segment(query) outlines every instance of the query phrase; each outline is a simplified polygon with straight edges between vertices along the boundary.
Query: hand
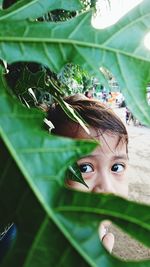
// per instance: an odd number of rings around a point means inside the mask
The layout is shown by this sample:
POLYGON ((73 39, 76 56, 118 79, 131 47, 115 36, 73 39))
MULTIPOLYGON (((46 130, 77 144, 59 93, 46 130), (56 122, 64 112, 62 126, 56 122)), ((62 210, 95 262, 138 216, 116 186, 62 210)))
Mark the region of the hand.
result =
POLYGON ((102 242, 105 248, 111 253, 114 245, 114 236, 113 234, 108 232, 108 227, 109 227, 111 223, 108 221, 104 221, 100 224, 99 229, 99 233, 100 239, 102 242))

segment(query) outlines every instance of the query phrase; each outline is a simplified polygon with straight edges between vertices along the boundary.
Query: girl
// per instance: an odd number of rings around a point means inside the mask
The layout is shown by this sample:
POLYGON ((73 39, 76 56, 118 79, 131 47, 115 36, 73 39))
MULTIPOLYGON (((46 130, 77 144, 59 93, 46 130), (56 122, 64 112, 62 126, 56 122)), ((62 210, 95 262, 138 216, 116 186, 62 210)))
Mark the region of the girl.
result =
MULTIPOLYGON (((102 193, 112 193, 123 196, 127 196, 128 192, 128 185, 126 176, 126 172, 128 163, 128 136, 126 128, 118 116, 109 108, 97 101, 92 99, 89 99, 82 95, 74 95, 76 96, 67 97, 65 100, 73 109, 76 112, 83 118, 89 130, 90 134, 86 133, 79 123, 72 120, 68 117, 59 104, 54 104, 49 110, 47 119, 51 121, 54 126, 52 133, 66 137, 81 139, 96 139, 101 143, 92 153, 81 158, 77 162, 78 165, 83 178, 88 186, 88 188, 77 182, 70 180, 66 182, 68 187, 78 190, 102 193)), ((114 237, 112 233, 108 233, 107 230, 110 224, 109 222, 105 222, 100 225, 99 232, 100 238, 107 249, 111 252, 114 244, 114 237)))

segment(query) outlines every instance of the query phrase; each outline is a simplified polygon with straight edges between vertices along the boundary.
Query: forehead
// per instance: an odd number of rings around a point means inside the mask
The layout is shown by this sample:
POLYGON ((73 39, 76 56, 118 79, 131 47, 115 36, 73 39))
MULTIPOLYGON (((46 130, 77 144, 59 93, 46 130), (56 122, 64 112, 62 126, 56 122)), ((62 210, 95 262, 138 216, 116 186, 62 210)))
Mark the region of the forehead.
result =
POLYGON ((90 135, 89 135, 80 127, 79 126, 78 132, 76 136, 76 138, 83 139, 94 139, 100 142, 100 146, 97 146, 97 147, 92 154, 101 154, 99 153, 106 154, 113 154, 118 155, 122 154, 126 155, 127 153, 127 145, 124 138, 121 138, 121 140, 118 133, 118 135, 114 133, 114 134, 110 132, 104 132, 100 129, 96 130, 97 129, 90 128, 90 135))
POLYGON ((107 132, 100 129, 96 129, 92 127, 89 128, 90 132, 90 134, 87 134, 83 128, 78 124, 74 123, 70 123, 69 127, 63 127, 61 134, 62 135, 68 137, 79 139, 89 139, 96 140, 100 142, 100 146, 97 147, 95 151, 94 149, 95 152, 100 149, 99 153, 117 153, 118 155, 119 151, 121 153, 127 154, 127 144, 124 137, 120 138, 116 133, 111 132, 107 132))
POLYGON ((113 157, 121 157, 125 159, 127 159, 127 145, 124 139, 120 139, 119 136, 108 133, 103 133, 102 135, 96 138, 99 142, 100 140, 100 145, 94 150, 92 154, 97 155, 104 155, 108 157, 110 156, 113 157))

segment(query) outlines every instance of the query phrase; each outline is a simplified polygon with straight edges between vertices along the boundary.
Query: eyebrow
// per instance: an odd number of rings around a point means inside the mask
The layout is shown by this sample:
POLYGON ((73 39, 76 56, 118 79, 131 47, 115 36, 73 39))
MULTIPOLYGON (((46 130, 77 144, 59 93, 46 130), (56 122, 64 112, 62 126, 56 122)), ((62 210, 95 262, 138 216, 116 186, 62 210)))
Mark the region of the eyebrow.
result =
MULTIPOLYGON (((128 160, 128 155, 126 154, 122 154, 118 155, 114 155, 112 158, 112 160, 120 160, 120 159, 124 160, 128 160)), ((81 159, 93 157, 99 157, 99 154, 94 154, 92 155, 91 153, 90 155, 86 155, 80 158, 81 159)))
POLYGON ((128 156, 125 154, 120 154, 122 155, 117 155, 113 156, 113 160, 120 160, 118 159, 128 160, 128 156))

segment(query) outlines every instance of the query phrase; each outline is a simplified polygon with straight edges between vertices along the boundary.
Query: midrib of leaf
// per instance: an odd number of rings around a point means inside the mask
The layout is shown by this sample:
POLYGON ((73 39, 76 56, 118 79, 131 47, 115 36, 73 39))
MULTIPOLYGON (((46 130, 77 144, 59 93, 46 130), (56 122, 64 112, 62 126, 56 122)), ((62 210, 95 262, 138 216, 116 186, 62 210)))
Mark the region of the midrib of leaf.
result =
POLYGON ((99 208, 89 207, 81 207, 83 206, 77 207, 76 205, 76 207, 72 205, 73 206, 59 206, 59 207, 55 209, 55 211, 60 212, 70 212, 70 213, 74 212, 83 213, 83 212, 92 214, 103 215, 107 215, 111 216, 115 218, 118 218, 119 215, 119 219, 122 219, 128 222, 134 223, 135 224, 139 226, 144 226, 142 227, 150 231, 150 226, 148 224, 144 223, 133 217, 127 215, 123 213, 119 213, 111 210, 107 210, 99 208))
POLYGON ((55 68, 57 69, 57 66, 54 60, 53 61, 53 57, 50 57, 50 55, 48 51, 47 47, 45 43, 41 44, 43 45, 43 47, 45 54, 46 55, 48 60, 49 60, 50 64, 52 64, 54 67, 55 68))
MULTIPOLYGON (((13 118, 11 119, 15 118, 15 117, 17 113, 17 117, 20 119, 26 119, 31 120, 29 119, 33 120, 31 119, 37 119, 41 118, 41 113, 37 113, 39 112, 32 114, 33 113, 29 114, 18 113, 18 110, 14 108, 13 113, 10 114, 6 113, 3 112, 3 116, 6 116, 7 114, 7 118, 13 118)), ((6 95, 3 94, 0 95, 3 96, 5 99, 6 95)))
POLYGON ((18 149, 20 148, 17 149, 18 152, 23 154, 38 153, 43 153, 43 152, 47 153, 52 152, 52 153, 54 152, 58 153, 59 152, 66 152, 70 151, 70 147, 72 150, 73 148, 75 152, 77 149, 77 148, 78 147, 74 146, 69 147, 71 146, 67 146, 63 148, 60 147, 56 148, 44 148, 44 149, 40 147, 36 148, 18 149))
POLYGON ((18 45, 20 45, 19 43, 23 42, 26 43, 47 43, 51 44, 52 43, 56 43, 61 44, 59 43, 65 44, 78 45, 76 46, 86 47, 100 49, 104 50, 108 52, 112 52, 116 54, 118 53, 129 57, 144 61, 149 62, 149 59, 147 59, 141 56, 134 55, 131 53, 117 49, 117 50, 113 48, 108 47, 108 48, 103 46, 103 45, 91 43, 89 43, 81 41, 64 39, 48 38, 40 38, 32 37, 28 38, 24 37, 4 37, 5 36, 1 37, 0 35, 0 41, 5 42, 11 43, 16 42, 18 42, 18 45))
POLYGON ((62 44, 59 44, 59 46, 61 53, 63 61, 67 61, 66 54, 65 56, 64 50, 62 44))
POLYGON ((5 180, 6 176, 11 164, 11 160, 9 158, 5 165, 5 169, 4 170, 2 174, 1 172, 0 185, 1 186, 2 185, 4 180, 5 180))
POLYGON ((54 267, 62 267, 62 265, 65 261, 66 256, 69 255, 70 251, 70 247, 68 247, 65 251, 63 255, 63 257, 61 257, 59 263, 58 262, 57 266, 54 267))
POLYGON ((29 264, 32 258, 34 249, 35 247, 35 250, 40 239, 42 233, 48 223, 49 219, 46 215, 44 221, 44 223, 43 221, 39 230, 38 228, 38 234, 36 234, 36 238, 35 238, 33 243, 32 244, 31 248, 28 250, 29 252, 27 255, 27 256, 23 265, 23 267, 25 267, 29 266, 29 264))

